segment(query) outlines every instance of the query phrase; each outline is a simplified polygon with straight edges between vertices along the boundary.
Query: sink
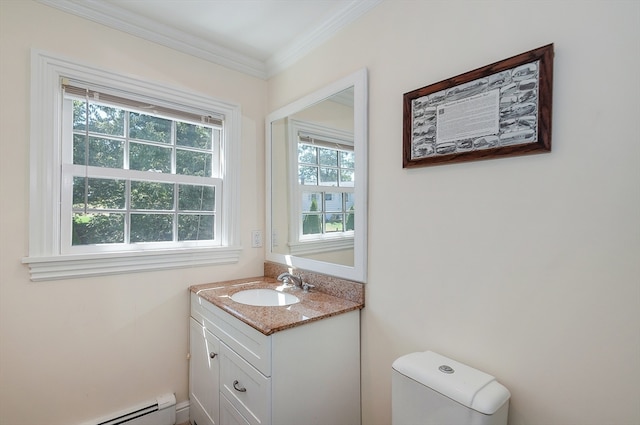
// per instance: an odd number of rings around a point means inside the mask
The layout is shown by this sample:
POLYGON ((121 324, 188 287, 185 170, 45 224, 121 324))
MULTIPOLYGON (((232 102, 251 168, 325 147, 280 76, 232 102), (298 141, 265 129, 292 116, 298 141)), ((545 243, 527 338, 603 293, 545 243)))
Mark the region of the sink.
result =
POLYGON ((243 304, 255 306, 284 306, 296 303, 300 301, 298 297, 292 294, 265 288, 257 288, 253 289, 249 289, 237 292, 231 296, 231 299, 236 302, 243 304))

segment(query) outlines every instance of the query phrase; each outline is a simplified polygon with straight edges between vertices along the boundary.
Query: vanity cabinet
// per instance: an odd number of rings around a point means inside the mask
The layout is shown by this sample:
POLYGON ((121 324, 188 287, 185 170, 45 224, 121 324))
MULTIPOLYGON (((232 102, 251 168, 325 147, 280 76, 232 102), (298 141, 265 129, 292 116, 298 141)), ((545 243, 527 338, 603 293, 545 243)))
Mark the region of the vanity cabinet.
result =
POLYGON ((360 384, 359 309, 303 324, 266 335, 194 293, 191 293, 190 392, 190 421, 198 425, 288 425, 324 425, 328 424, 357 425, 361 423, 360 408, 360 384))

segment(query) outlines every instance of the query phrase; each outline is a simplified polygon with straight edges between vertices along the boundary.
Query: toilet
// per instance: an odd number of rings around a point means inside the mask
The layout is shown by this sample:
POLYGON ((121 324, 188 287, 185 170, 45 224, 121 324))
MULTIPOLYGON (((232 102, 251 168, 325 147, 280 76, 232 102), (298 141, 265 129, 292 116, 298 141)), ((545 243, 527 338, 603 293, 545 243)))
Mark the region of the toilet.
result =
POLYGON ((407 354, 395 360, 392 366, 392 425, 507 425, 510 392, 492 376, 466 365, 431 351, 407 354))

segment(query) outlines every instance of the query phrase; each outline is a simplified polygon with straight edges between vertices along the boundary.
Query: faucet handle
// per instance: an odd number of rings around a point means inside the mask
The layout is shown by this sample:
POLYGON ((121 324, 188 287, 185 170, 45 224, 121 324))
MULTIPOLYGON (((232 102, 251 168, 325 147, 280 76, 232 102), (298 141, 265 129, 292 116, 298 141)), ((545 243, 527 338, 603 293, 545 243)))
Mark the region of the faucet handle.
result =
POLYGON ((302 286, 303 291, 305 292, 309 292, 309 288, 310 289, 315 287, 315 285, 303 281, 302 286))

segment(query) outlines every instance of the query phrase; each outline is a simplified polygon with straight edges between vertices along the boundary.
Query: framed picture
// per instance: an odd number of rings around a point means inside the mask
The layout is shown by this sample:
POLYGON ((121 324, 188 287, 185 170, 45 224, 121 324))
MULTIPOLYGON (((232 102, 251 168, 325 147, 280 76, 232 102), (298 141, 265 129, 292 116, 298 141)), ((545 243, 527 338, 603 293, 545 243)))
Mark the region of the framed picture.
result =
POLYGON ((434 165, 459 162, 549 152, 551 151, 552 87, 553 73, 553 44, 544 46, 404 94, 403 103, 403 168, 434 165))

